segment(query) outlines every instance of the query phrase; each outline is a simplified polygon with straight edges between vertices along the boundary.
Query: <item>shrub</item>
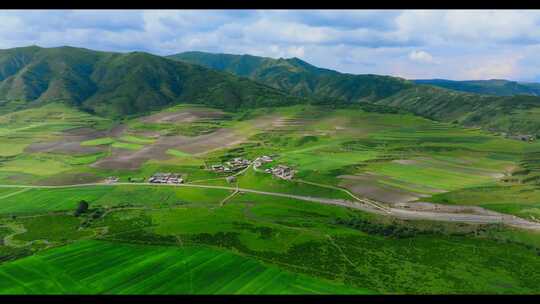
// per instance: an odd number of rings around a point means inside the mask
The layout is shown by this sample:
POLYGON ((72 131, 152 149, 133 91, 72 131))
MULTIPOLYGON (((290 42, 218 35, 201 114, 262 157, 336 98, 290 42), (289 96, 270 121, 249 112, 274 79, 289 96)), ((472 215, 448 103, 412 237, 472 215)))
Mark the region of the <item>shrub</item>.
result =
POLYGON ((85 200, 81 200, 78 205, 76 210, 75 211, 74 215, 76 216, 80 216, 82 214, 87 212, 89 208, 89 204, 85 200))

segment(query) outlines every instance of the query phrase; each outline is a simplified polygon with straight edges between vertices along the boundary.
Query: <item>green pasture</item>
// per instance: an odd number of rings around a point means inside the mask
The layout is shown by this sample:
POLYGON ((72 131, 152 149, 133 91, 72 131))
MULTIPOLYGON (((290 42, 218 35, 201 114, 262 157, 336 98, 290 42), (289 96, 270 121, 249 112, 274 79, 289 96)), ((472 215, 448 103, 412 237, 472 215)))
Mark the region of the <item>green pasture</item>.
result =
POLYGON ((79 219, 71 215, 44 215, 35 217, 21 218, 20 223, 25 227, 26 232, 15 236, 15 239, 23 241, 45 240, 51 242, 60 242, 70 240, 76 240, 93 234, 89 231, 81 230, 79 229, 80 223, 79 219))
MULTIPOLYGON (((0 266, 0 273, 8 282, 0 285, 2 293, 136 293, 159 292, 183 293, 188 291, 167 286, 162 289, 145 289, 154 279, 161 278, 164 282, 178 280, 176 268, 161 258, 165 252, 183 250, 201 245, 214 251, 218 248, 225 256, 233 253, 279 267, 289 272, 309 276, 310 280, 327 282, 336 286, 347 285, 348 292, 354 288, 364 291, 384 293, 538 293, 536 268, 540 266, 536 247, 540 242, 538 235, 528 232, 424 222, 396 223, 389 219, 344 208, 294 200, 251 194, 238 194, 220 208, 218 202, 228 195, 228 191, 222 191, 211 201, 200 197, 207 194, 166 187, 116 187, 89 187, 95 192, 75 197, 74 192, 85 193, 81 188, 71 189, 74 193, 58 193, 59 189, 42 189, 51 193, 49 202, 57 201, 62 197, 69 197, 75 201, 85 199, 90 202, 90 207, 121 207, 83 230, 74 230, 78 220, 71 215, 52 215, 11 220, 24 225, 28 231, 19 237, 25 240, 47 238, 60 241, 89 236, 91 230, 106 226, 109 233, 102 237, 113 242, 109 247, 86 245, 95 242, 83 242, 39 253, 23 259, 0 266), (154 271, 148 280, 142 280, 140 266, 154 271), (148 255, 149 262, 136 248, 157 248, 148 255), (126 243, 168 246, 164 247, 121 245, 126 243), (118 254, 107 258, 108 250, 112 250, 118 254), (129 246, 129 253, 124 253, 121 246, 129 246), (46 233, 48 225, 56 232, 46 233), (130 258, 134 251, 138 258, 130 258), (30 263, 44 263, 50 267, 30 263), (87 279, 79 272, 92 277, 87 279), (73 252, 68 248, 79 248, 73 252)), ((197 271, 212 271, 212 283, 224 276, 244 277, 243 267, 236 265, 229 270, 223 270, 228 261, 205 257, 208 267, 188 264, 184 272, 194 271, 193 280, 208 280, 208 276, 197 271)), ((39 201, 39 196, 31 190, 20 194, 21 198, 27 195, 30 204, 39 203, 32 212, 47 212, 45 200, 39 201)), ((246 287, 240 291, 206 289, 202 287, 192 289, 199 293, 256 292, 246 287)), ((75 210, 74 202, 56 210, 75 210)), ((260 276, 248 285, 262 284, 260 276)), ((280 290, 287 293, 292 291, 279 285, 280 290)), ((0 200, 0 206, 5 206, 8 199, 0 200)), ((319 292, 337 293, 340 289, 319 292)), ((183 260, 175 255, 171 260, 183 260)))
POLYGON ((159 186, 135 186, 129 185, 107 186, 98 186, 76 187, 50 189, 31 189, 11 196, 5 197, 0 196, 0 214, 13 213, 36 213, 52 211, 75 210, 79 201, 84 200, 88 201, 94 206, 113 206, 123 204, 129 204, 139 206, 158 206, 161 204, 170 204, 179 202, 202 203, 216 204, 227 195, 227 191, 223 190, 189 188, 181 187, 159 186))
POLYGON ((0 267, 0 293, 5 294, 330 294, 364 294, 373 292, 366 289, 348 287, 341 284, 284 271, 277 267, 265 265, 255 259, 217 250, 198 247, 187 247, 177 248, 121 244, 106 242, 87 241, 47 251, 0 267))
POLYGON ((141 145, 147 144, 151 144, 155 142, 155 139, 153 138, 145 137, 138 135, 137 136, 133 135, 126 135, 119 138, 119 140, 126 142, 128 142, 138 144, 143 144, 141 145))
POLYGON ((178 157, 190 157, 191 155, 191 154, 175 149, 169 149, 168 151, 167 149, 167 154, 178 157))
POLYGON ((499 212, 512 214, 526 218, 540 219, 540 189, 536 187, 528 185, 514 185, 510 186, 496 185, 484 187, 475 187, 455 190, 450 192, 437 194, 427 199, 432 202, 447 204, 470 205, 475 205, 499 212))
POLYGON ((99 138, 85 141, 81 143, 81 146, 89 146, 108 145, 114 143, 115 141, 113 138, 109 137, 105 137, 103 138, 99 138))
POLYGON ((142 148, 144 146, 142 145, 133 143, 121 142, 116 142, 112 143, 111 147, 116 148, 126 149, 131 150, 138 150, 142 148))

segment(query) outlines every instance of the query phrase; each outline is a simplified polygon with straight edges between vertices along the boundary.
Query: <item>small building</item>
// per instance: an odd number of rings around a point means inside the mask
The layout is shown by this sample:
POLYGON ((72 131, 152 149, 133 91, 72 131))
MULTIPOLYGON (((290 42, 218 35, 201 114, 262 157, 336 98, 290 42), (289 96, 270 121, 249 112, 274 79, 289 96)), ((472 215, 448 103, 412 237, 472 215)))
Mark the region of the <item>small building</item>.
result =
POLYGON ((295 171, 291 168, 287 166, 283 165, 278 165, 278 166, 264 171, 272 174, 277 177, 282 179, 289 180, 293 178, 295 173, 295 171))
POLYGON ((509 136, 509 138, 523 141, 527 142, 531 142, 535 140, 535 136, 534 135, 526 134, 517 134, 519 135, 509 136))
POLYGON ((210 167, 214 170, 218 170, 223 168, 223 165, 213 165, 210 167))
POLYGON ((273 161, 271 157, 269 156, 264 155, 260 157, 260 160, 263 162, 271 162, 273 161))
POLYGON ((109 176, 111 177, 107 177, 105 180, 105 182, 109 184, 116 183, 119 181, 119 178, 114 176, 109 176))
POLYGON ((247 167, 251 164, 251 161, 241 158, 235 158, 225 163, 225 164, 229 167, 230 171, 235 171, 243 169, 247 167))
POLYGON ((227 178, 226 176, 226 180, 228 183, 232 183, 236 181, 236 177, 234 176, 228 176, 227 178))
POLYGON ((179 174, 175 173, 155 173, 154 175, 149 178, 148 182, 152 183, 165 184, 180 184, 184 182, 184 181, 180 176, 179 174))

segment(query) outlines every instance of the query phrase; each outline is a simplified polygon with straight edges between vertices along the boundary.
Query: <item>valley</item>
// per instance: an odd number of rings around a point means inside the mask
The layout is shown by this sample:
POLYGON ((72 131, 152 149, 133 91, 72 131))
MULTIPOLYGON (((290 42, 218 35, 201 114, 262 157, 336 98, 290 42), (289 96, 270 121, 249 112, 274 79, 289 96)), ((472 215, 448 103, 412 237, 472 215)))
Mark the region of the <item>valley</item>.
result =
POLYGON ((540 153, 540 143, 510 139, 493 132, 424 118, 408 113, 388 113, 381 108, 303 104, 242 109, 234 112, 199 104, 180 104, 120 119, 88 113, 61 102, 45 102, 39 105, 0 115, 0 237, 0 293, 97 293, 116 294, 173 293, 260 294, 293 293, 396 294, 415 293, 537 293, 540 240, 540 191, 535 156, 540 153), (215 172, 211 167, 239 158, 252 161, 266 154, 273 160, 254 169, 252 164, 235 172, 215 172), (147 179, 159 172, 180 174, 182 184, 151 184, 147 179), (264 172, 280 164, 296 171, 289 181, 264 172), (82 200, 88 203, 88 210, 77 217, 73 214, 82 200))

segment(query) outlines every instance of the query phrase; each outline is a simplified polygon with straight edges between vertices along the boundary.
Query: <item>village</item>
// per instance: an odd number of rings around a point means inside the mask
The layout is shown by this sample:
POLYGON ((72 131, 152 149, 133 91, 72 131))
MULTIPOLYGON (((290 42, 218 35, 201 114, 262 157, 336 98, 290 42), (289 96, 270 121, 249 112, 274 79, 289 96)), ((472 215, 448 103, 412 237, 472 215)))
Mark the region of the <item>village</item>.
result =
MULTIPOLYGON (((280 164, 275 167, 268 168, 263 171, 256 170, 265 164, 275 161, 270 156, 264 155, 251 161, 247 159, 238 157, 224 163, 211 166, 211 170, 217 173, 236 173, 252 165, 256 171, 271 174, 276 177, 285 180, 291 180, 296 172, 295 170, 288 166, 280 164)), ((164 173, 159 172, 154 174, 148 179, 148 183, 159 184, 183 184, 185 180, 180 173, 171 173, 170 172, 164 173)), ((105 183, 112 184, 119 182, 119 177, 111 176, 104 180, 105 183)), ((231 175, 226 177, 226 182, 231 183, 236 181, 236 175, 231 175)), ((134 182, 134 179, 129 178, 129 182, 134 182)))
MULTIPOLYGON (((242 158, 235 158, 223 164, 212 165, 211 168, 214 172, 221 173, 237 172, 238 171, 246 168, 252 165, 255 170, 256 170, 264 164, 274 162, 271 156, 264 155, 259 157, 252 161, 242 158)), ((277 165, 279 166, 269 168, 263 171, 264 172, 285 180, 290 180, 294 177, 295 171, 291 168, 287 166, 283 165, 277 165)), ((227 180, 229 182, 233 181, 233 177, 228 177, 227 180)))

